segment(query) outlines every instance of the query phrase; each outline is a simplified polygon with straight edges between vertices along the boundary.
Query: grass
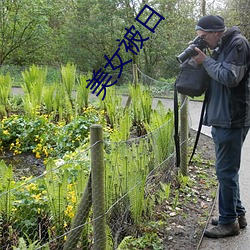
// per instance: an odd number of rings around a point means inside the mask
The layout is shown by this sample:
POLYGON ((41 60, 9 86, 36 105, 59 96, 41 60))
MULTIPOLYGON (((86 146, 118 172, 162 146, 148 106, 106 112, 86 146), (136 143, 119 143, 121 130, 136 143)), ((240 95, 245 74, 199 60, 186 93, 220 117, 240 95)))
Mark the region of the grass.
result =
MULTIPOLYGON (((19 87, 23 81, 22 72, 28 69, 30 67, 28 66, 7 65, 2 65, 0 69, 0 74, 4 74, 4 75, 9 72, 13 80, 13 87, 19 87)), ((48 67, 46 82, 50 84, 52 84, 52 83, 60 80, 60 67, 50 67, 52 66, 48 67)), ((44 67, 45 69, 45 66, 44 67)))

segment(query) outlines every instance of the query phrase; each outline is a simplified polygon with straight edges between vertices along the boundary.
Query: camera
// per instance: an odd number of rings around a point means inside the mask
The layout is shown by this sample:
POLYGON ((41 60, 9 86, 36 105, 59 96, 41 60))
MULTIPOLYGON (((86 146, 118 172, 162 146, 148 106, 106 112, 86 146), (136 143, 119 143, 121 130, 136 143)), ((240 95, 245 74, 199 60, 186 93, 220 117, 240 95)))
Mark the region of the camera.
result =
POLYGON ((201 50, 205 49, 207 46, 207 44, 201 37, 197 36, 183 52, 176 57, 179 63, 182 63, 189 58, 199 54, 195 51, 195 47, 199 48, 201 50))

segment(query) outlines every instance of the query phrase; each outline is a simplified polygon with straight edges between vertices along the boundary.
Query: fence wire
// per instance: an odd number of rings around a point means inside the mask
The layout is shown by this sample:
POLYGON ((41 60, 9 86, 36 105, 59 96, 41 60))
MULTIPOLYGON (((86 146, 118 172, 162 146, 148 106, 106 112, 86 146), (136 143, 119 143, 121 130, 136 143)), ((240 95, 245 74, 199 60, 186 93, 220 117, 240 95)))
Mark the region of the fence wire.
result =
MULTIPOLYGON (((61 249, 93 249, 93 224, 101 218, 93 219, 91 189, 91 171, 90 152, 92 147, 79 149, 71 155, 66 154, 64 158, 56 161, 50 159, 41 167, 43 174, 35 176, 16 178, 14 170, 2 161, 0 168, 0 212, 0 243, 1 249, 50 249, 54 250, 61 249), (70 234, 72 238, 69 245, 65 246, 70 234), (19 187, 14 187, 16 182, 20 183, 19 187)), ((171 183, 175 162, 175 157, 173 135, 173 115, 167 122, 143 136, 123 141, 114 142, 106 139, 100 143, 104 143, 105 175, 105 208, 107 239, 107 249, 117 249, 126 237, 131 236, 137 237, 139 224, 143 221, 152 218, 154 214, 154 204, 161 196, 161 183, 171 183)), ((140 72, 144 79, 155 80, 140 72)))

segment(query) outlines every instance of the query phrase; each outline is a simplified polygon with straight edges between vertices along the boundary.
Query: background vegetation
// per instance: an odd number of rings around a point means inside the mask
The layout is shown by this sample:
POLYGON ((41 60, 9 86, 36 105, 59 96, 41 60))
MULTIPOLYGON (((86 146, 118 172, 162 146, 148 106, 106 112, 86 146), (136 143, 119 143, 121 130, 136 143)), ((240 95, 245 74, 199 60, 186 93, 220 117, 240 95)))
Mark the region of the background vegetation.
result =
MULTIPOLYGON (((145 74, 157 79, 161 77, 166 79, 175 76, 178 71, 178 64, 175 59, 176 55, 180 53, 195 36, 194 27, 199 17, 206 14, 219 14, 224 17, 227 26, 238 25, 246 36, 250 38, 249 21, 249 3, 245 0, 226 0, 222 1, 208 0, 190 0, 186 1, 176 0, 87 0, 19 0, 0 2, 0 66, 11 65, 28 66, 32 64, 56 66, 70 62, 76 64, 78 69, 84 72, 96 70, 104 66, 106 61, 104 55, 111 57, 118 47, 117 39, 123 39, 126 29, 135 24, 136 29, 141 33, 143 38, 150 37, 144 44, 142 49, 137 56, 130 51, 126 53, 124 49, 119 52, 123 60, 133 60, 145 74), (154 34, 134 20, 144 5, 147 4, 164 16, 165 20, 161 22, 154 34)), ((131 70, 131 64, 126 64, 124 71, 131 70)), ((126 82, 125 73, 119 83, 126 82)), ((107 71, 112 72, 111 68, 107 67, 107 71)), ((114 74, 119 73, 114 70, 114 74)))

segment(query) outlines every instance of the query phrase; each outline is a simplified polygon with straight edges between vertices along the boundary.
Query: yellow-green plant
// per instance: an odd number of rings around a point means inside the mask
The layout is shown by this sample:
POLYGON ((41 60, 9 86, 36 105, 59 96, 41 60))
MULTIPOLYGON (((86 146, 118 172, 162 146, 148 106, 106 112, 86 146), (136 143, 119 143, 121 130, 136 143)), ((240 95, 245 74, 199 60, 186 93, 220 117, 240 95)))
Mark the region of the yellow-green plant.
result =
POLYGON ((67 175, 58 170, 58 168, 56 171, 56 166, 53 160, 49 159, 46 165, 46 172, 47 172, 44 178, 44 182, 48 196, 49 201, 49 205, 51 213, 56 224, 57 230, 59 230, 63 228, 64 219, 64 210, 65 212, 67 206, 68 180, 67 175))
POLYGON ((159 193, 160 202, 161 204, 164 200, 168 200, 170 195, 171 187, 171 183, 164 183, 160 182, 160 186, 161 188, 159 190, 158 195, 159 193))
POLYGON ((7 223, 10 219, 12 210, 13 202, 13 195, 11 191, 11 190, 14 186, 14 182, 12 166, 11 165, 7 166, 6 165, 3 160, 1 161, 0 162, 0 213, 4 215, 5 216, 5 220, 7 223))
MULTIPOLYGON (((106 154, 106 171, 105 175, 106 181, 106 203, 108 208, 119 199, 124 196, 123 202, 127 210, 131 212, 134 220, 137 225, 140 222, 142 217, 142 212, 144 209, 144 190, 146 181, 146 177, 148 173, 148 166, 151 159, 151 154, 147 139, 141 139, 139 141, 135 140, 128 142, 111 143, 110 145, 112 154, 106 154)), ((122 213, 123 211, 119 211, 122 213)))
POLYGON ((62 85, 64 88, 70 100, 71 102, 72 100, 72 93, 75 85, 76 77, 76 66, 74 64, 68 63, 67 62, 66 66, 61 66, 61 71, 62 85))
POLYGON ((116 94, 116 90, 115 87, 112 87, 107 90, 105 99, 103 101, 102 98, 99 94, 99 98, 100 108, 104 110, 107 114, 107 121, 109 125, 113 128, 118 127, 121 123, 121 121, 120 120, 123 115, 123 108, 121 104, 122 103, 122 99, 121 96, 116 94))
POLYGON ((74 114, 73 109, 73 107, 68 95, 66 93, 65 95, 65 90, 63 86, 61 84, 57 83, 55 84, 55 88, 53 100, 53 110, 55 119, 59 121, 66 120, 67 122, 72 120, 74 114))
POLYGON ((90 89, 85 87, 88 85, 86 81, 91 77, 90 74, 84 75, 85 74, 81 74, 78 79, 78 85, 76 93, 76 106, 78 110, 78 113, 81 113, 83 108, 87 108, 88 107, 89 99, 90 89))
POLYGON ((0 115, 2 115, 7 116, 8 106, 8 97, 10 96, 12 84, 12 80, 9 73, 5 75, 0 75, 0 115))
POLYGON ((159 101, 156 108, 151 114, 151 120, 150 124, 145 122, 145 126, 148 133, 152 133, 150 135, 152 142, 156 162, 160 163, 167 159, 169 156, 173 151, 174 144, 173 137, 174 122, 173 117, 173 112, 171 111, 167 111, 162 103, 162 102, 159 101))
POLYGON ((45 104, 47 114, 50 114, 53 110, 53 106, 55 90, 56 85, 54 84, 52 85, 46 86, 46 88, 44 90, 44 94, 43 98, 44 106, 45 104))
POLYGON ((20 84, 24 92, 23 103, 24 101, 24 109, 26 114, 31 117, 35 117, 40 108, 42 100, 43 94, 44 86, 46 82, 47 70, 47 68, 43 68, 33 65, 29 68, 29 69, 22 72, 24 82, 20 84))
POLYGON ((135 85, 129 85, 129 91, 131 98, 132 104, 132 108, 134 120, 135 125, 139 125, 143 122, 150 123, 151 114, 152 108, 152 96, 149 90, 144 87, 143 85, 139 84, 135 85))
POLYGON ((125 110, 124 113, 118 113, 116 118, 114 119, 117 121, 119 121, 119 125, 116 121, 115 126, 114 128, 113 126, 113 131, 110 135, 110 137, 111 141, 115 142, 128 140, 130 137, 130 132, 132 125, 132 119, 129 110, 125 110))

